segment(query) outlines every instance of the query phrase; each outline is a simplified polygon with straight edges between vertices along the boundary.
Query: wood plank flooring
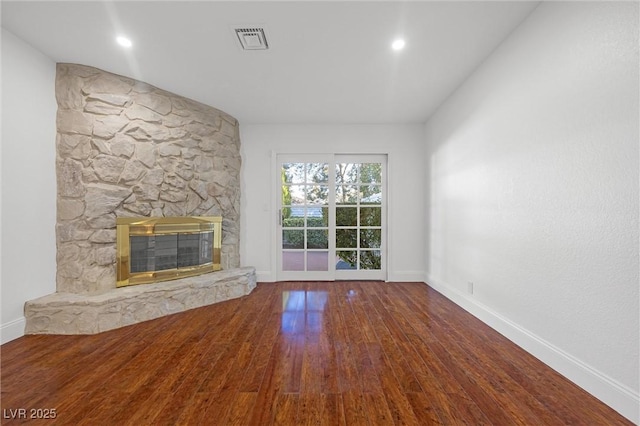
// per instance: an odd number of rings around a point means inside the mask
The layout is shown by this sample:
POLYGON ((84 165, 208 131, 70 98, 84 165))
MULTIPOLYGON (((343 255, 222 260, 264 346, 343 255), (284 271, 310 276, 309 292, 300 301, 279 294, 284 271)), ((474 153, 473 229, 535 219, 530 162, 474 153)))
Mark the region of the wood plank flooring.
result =
POLYGON ((25 336, 1 346, 1 388, 2 424, 137 425, 493 425, 630 425, 624 418, 422 283, 347 282, 291 282, 260 285, 249 296, 91 336, 25 336), (55 412, 55 420, 20 419, 21 408, 27 417, 55 412))

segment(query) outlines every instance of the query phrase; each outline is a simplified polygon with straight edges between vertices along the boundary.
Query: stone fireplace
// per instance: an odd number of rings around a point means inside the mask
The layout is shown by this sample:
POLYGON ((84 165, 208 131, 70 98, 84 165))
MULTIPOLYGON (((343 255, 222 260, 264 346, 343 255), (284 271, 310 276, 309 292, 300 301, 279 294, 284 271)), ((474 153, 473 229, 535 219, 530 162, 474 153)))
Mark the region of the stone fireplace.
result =
POLYGON ((240 170, 241 164, 238 120, 222 111, 135 80, 82 65, 57 64, 56 97, 58 103, 56 147, 57 191, 57 260, 56 293, 26 303, 27 333, 75 333, 96 332, 176 311, 246 294, 255 286, 255 274, 252 268, 239 268, 240 194, 240 170), (221 271, 201 276, 145 286, 141 289, 117 289, 116 221, 155 217, 188 217, 222 217, 219 256, 221 271), (234 270, 239 277, 241 290, 229 290, 229 283, 234 280, 234 270), (78 307, 94 305, 99 298, 102 304, 89 313, 78 307), (122 301, 123 293, 132 295, 131 304, 122 301), (205 295, 206 287, 210 287, 215 296, 205 295), (219 279, 225 283, 222 287, 212 284, 219 279), (179 296, 175 299, 171 289, 177 289, 179 296), (104 308, 108 311, 101 317, 99 311, 104 308), (58 309, 65 304, 70 305, 67 310, 58 309), (63 313, 54 319, 56 309, 63 313), (157 299, 159 288, 164 295, 157 299), (221 294, 218 287, 227 289, 221 294))

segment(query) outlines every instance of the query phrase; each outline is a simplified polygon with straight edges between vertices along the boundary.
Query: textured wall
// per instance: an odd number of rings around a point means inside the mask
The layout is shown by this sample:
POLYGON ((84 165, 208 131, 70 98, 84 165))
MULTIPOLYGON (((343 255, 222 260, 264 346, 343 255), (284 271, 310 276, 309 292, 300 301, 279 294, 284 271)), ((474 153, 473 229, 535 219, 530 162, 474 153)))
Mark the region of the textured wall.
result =
POLYGON ((639 147, 638 4, 607 2, 542 3, 426 124, 429 194, 427 263, 428 281, 488 311, 529 336, 532 348, 551 355, 546 360, 565 360, 553 366, 626 414, 637 412, 639 367, 638 217, 639 147), (473 294, 468 293, 468 282, 474 282, 473 294))
POLYGON ((164 216, 207 215, 223 217, 222 268, 239 267, 240 171, 241 165, 238 121, 222 111, 167 92, 138 81, 109 73, 91 67, 69 64, 58 64, 56 80, 57 118, 57 155, 56 159, 58 192, 57 211, 57 290, 63 292, 84 293, 114 288, 116 280, 115 265, 115 218, 129 216, 164 216))

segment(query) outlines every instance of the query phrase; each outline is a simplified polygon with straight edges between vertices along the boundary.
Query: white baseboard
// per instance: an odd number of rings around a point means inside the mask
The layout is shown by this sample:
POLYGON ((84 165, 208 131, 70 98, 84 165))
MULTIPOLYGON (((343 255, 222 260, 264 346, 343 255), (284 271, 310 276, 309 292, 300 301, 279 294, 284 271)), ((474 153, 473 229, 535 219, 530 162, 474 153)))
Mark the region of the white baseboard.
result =
POLYGON ((257 282, 275 282, 275 275, 270 271, 256 271, 256 278, 257 282))
MULTIPOLYGON (((387 281, 396 282, 424 282, 424 271, 402 271, 400 272, 389 272, 388 275, 387 281)), ((257 282, 276 282, 275 274, 270 271, 256 271, 257 282)))
POLYGON ((389 272, 388 275, 387 281, 394 282, 424 282, 424 271, 400 271, 398 272, 389 272))
POLYGON ((20 337, 24 336, 26 321, 25 317, 21 317, 1 325, 0 328, 0 344, 4 344, 8 342, 16 339, 20 337))
POLYGON ((430 286, 461 307, 558 372, 636 424, 640 423, 640 394, 587 364, 499 314, 488 307, 478 302, 456 289, 427 275, 425 280, 430 286))

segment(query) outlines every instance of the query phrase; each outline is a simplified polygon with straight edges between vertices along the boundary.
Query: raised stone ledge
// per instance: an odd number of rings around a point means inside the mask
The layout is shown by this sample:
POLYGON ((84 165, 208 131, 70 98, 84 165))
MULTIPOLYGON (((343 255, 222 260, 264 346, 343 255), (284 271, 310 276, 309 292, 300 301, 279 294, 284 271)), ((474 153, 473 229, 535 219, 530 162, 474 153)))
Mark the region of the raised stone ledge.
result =
POLYGON ((236 298, 249 294, 256 286, 255 268, 245 267, 214 272, 198 276, 151 284, 146 284, 120 288, 94 294, 55 293, 25 303, 26 326, 24 334, 94 334, 171 314, 236 298))

